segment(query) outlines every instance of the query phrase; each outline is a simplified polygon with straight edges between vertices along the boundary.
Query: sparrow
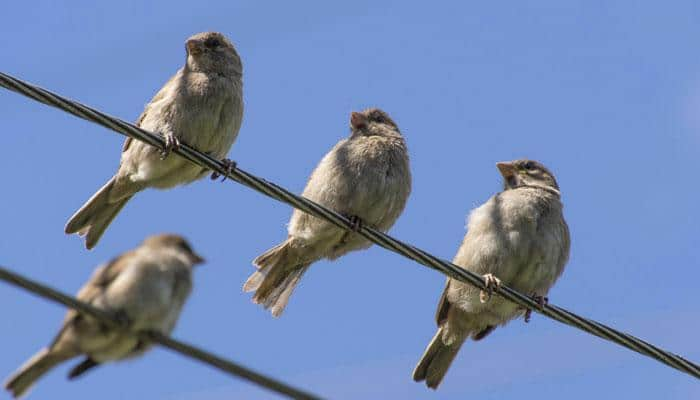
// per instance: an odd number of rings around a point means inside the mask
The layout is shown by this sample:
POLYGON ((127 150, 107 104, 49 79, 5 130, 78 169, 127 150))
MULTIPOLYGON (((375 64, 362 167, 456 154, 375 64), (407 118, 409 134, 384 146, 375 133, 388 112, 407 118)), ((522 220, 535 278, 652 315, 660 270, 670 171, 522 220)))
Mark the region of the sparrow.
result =
MULTIPOLYGON (((97 269, 88 281, 77 294, 78 299, 97 308, 110 313, 136 331, 156 331, 167 335, 173 330, 182 308, 192 289, 192 270, 194 266, 204 262, 203 258, 194 252, 186 240, 176 234, 162 234, 147 238, 140 246, 119 256, 97 269)), ((16 398, 22 396, 41 377, 59 364, 79 356, 84 358, 69 372, 68 379, 73 379, 106 362, 139 356, 147 350, 152 344, 124 330, 111 329, 92 317, 70 309, 57 335, 48 347, 41 350, 22 365, 5 383, 5 388, 16 398)))
POLYGON ((570 239, 568 227, 563 217, 559 186, 553 174, 539 162, 530 160, 518 160, 509 162, 500 162, 496 164, 504 179, 504 190, 490 198, 487 202, 472 211, 469 217, 467 233, 453 261, 457 265, 476 274, 483 275, 488 290, 482 291, 467 283, 449 278, 439 303, 436 315, 438 330, 413 372, 413 380, 424 381, 428 387, 436 389, 465 340, 470 337, 475 341, 479 341, 491 333, 496 328, 523 314, 529 320, 529 312, 516 304, 497 296, 491 299, 491 293, 503 284, 519 292, 530 295, 542 305, 546 299, 546 295, 563 271, 569 255, 570 239))
MULTIPOLYGON (((139 127, 162 136, 166 143, 166 150, 162 152, 156 148, 140 141, 127 138, 123 146, 120 165, 115 175, 76 212, 66 224, 65 232, 69 234, 76 233, 84 237, 87 250, 94 247, 108 226, 124 206, 136 193, 149 187, 166 189, 192 182, 205 176, 208 170, 180 157, 168 157, 169 152, 182 142, 217 159, 221 159, 227 154, 238 135, 243 113, 242 82, 242 66, 240 58, 231 42, 222 33, 206 32, 195 35, 186 40, 187 57, 185 65, 171 78, 146 106, 136 123, 139 127)), ((226 159, 225 163, 233 169, 233 162, 226 159)))
POLYGON ((370 108, 360 112, 352 112, 350 120, 350 136, 337 143, 325 156, 313 172, 302 194, 306 198, 334 210, 350 219, 353 223, 354 232, 344 230, 324 220, 312 216, 295 209, 288 224, 288 239, 256 258, 253 263, 258 270, 251 275, 242 287, 245 292, 255 291, 252 302, 262 305, 276 317, 282 314, 296 285, 312 263, 324 258, 334 260, 351 251, 370 247, 372 243, 356 233, 364 223, 379 231, 387 231, 395 222, 403 211, 411 189, 411 177, 406 143, 397 125, 386 112, 376 108, 370 108))

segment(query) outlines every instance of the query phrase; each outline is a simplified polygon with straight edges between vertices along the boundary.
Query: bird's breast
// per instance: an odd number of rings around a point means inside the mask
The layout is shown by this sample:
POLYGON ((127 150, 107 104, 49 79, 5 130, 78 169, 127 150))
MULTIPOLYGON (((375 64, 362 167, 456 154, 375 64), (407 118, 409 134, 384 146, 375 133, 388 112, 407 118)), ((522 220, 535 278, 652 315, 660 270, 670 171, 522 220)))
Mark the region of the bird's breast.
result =
POLYGON ((183 103, 179 112, 182 117, 178 119, 180 125, 177 129, 179 137, 185 142, 201 151, 220 158, 227 153, 238 133, 242 117, 242 105, 241 93, 235 85, 228 84, 221 82, 209 83, 195 87, 183 103))

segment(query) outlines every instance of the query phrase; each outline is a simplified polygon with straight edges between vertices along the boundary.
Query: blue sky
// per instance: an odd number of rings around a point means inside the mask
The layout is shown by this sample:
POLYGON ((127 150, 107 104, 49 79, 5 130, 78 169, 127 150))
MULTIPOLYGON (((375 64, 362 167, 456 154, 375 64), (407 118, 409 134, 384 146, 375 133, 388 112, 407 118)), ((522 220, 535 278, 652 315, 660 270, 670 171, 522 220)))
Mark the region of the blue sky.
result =
MULTIPOLYGON (((240 135, 229 156, 243 168, 300 193, 311 170, 332 145, 347 134, 350 111, 376 105, 391 113, 408 140, 415 186, 406 210, 390 234, 450 260, 464 235, 465 215, 502 187, 495 162, 523 157, 537 158, 556 172, 573 238, 569 267, 549 295, 551 302, 622 329, 700 362, 697 283, 700 228, 697 176, 700 145, 700 5, 696 2, 573 1, 413 3, 403 1, 305 2, 222 1, 193 5, 182 2, 55 2, 7 3, 0 33, 0 69, 128 120, 135 120, 149 99, 184 62, 184 40, 196 32, 215 29, 229 35, 243 57, 246 111, 240 135)), ((700 396, 698 381, 649 359, 537 315, 529 325, 517 320, 478 343, 466 343, 437 394, 411 381, 411 371, 435 330, 433 315, 445 278, 378 247, 314 265, 295 293, 285 314, 277 321, 240 291, 255 256, 283 239, 291 209, 236 184, 203 181, 167 192, 143 191, 123 210, 94 250, 85 251, 79 238, 62 233, 67 218, 115 172, 122 137, 6 91, 0 91, 0 166, 4 187, 0 210, 0 263, 74 294, 96 265, 138 244, 146 235, 166 231, 183 233, 210 262, 196 272, 195 290, 173 335, 329 398, 488 399, 692 398, 700 396)), ((276 398, 273 394, 158 348, 141 359, 106 366, 73 383, 65 380, 67 365, 56 370, 37 385, 32 398, 181 399, 276 398)), ((1 320, 0 374, 5 376, 51 339, 63 316, 63 309, 2 283, 0 301, 6 308, 1 320)))

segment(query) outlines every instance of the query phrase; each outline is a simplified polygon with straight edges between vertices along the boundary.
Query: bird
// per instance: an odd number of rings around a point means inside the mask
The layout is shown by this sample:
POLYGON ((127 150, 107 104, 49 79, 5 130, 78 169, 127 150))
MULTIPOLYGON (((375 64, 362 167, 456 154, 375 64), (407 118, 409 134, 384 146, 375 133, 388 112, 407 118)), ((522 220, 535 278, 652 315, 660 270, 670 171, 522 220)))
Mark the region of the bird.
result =
MULTIPOLYGON (((156 331, 166 335, 172 331, 179 317, 182 308, 192 289, 192 271, 194 266, 204 262, 204 258, 197 254, 183 237, 173 234, 161 234, 146 238, 140 246, 115 258, 97 269, 77 294, 78 299, 112 315, 135 331, 156 331)), ((73 379, 106 362, 139 356, 151 347, 150 342, 127 331, 107 327, 92 317, 71 309, 66 315, 60 330, 49 346, 41 350, 23 364, 5 383, 5 388, 16 398, 23 396, 38 379, 58 365, 76 357, 83 356, 82 360, 70 370, 68 377, 73 379)))
MULTIPOLYGON (((181 157, 167 157, 171 150, 184 143, 219 160, 227 154, 238 135, 243 115, 242 74, 242 62, 234 46, 223 34, 216 32, 203 32, 192 36, 186 40, 186 63, 157 93, 147 105, 135 124, 139 127, 162 136, 166 145, 164 151, 129 137, 123 145, 119 167, 115 175, 84 204, 68 221, 64 229, 67 234, 77 233, 85 238, 86 249, 93 249, 109 225, 126 204, 136 193, 149 187, 164 189, 186 184, 202 178, 209 171, 181 157)), ((235 165, 231 160, 222 159, 230 170, 235 165)))
POLYGON ((296 285, 312 263, 324 258, 334 260, 351 251, 370 247, 371 243, 357 233, 364 224, 385 232, 391 228, 404 209, 411 190, 411 176, 407 146, 398 126, 387 113, 377 108, 369 108, 359 112, 352 112, 350 118, 350 136, 340 141, 325 155, 311 175, 302 195, 306 198, 334 210, 350 219, 353 225, 353 231, 346 231, 328 222, 295 209, 288 225, 288 236, 286 240, 257 257, 252 263, 257 269, 242 286, 245 292, 255 291, 252 301, 269 309, 274 317, 279 317, 283 312, 296 285))
POLYGON ((570 245, 569 229, 564 217, 559 186, 552 172, 539 162, 525 159, 501 162, 496 165, 503 177, 504 189, 469 214, 467 232, 452 263, 485 278, 486 290, 481 290, 467 283, 448 278, 436 312, 437 331, 414 370, 413 379, 418 382, 424 381, 429 388, 437 389, 462 345, 470 337, 475 341, 482 340, 497 328, 524 314, 528 322, 530 312, 507 300, 490 294, 504 284, 513 289, 531 296, 542 306, 547 300, 546 295, 562 273, 569 257, 570 245))

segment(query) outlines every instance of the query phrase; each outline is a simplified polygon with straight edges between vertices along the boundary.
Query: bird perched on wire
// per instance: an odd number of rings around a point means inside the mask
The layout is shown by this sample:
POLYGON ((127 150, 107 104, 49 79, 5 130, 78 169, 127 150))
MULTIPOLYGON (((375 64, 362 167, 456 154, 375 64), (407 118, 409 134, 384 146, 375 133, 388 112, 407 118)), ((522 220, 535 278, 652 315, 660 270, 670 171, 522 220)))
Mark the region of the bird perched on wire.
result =
MULTIPOLYGON (((98 269, 78 293, 77 298, 97 308, 110 313, 136 331, 156 331, 168 335, 173 329, 192 287, 192 268, 205 260, 194 252, 186 240, 179 236, 170 234, 163 234, 147 238, 138 248, 123 254, 98 269)), ((105 362, 138 356, 150 347, 151 343, 126 331, 111 329, 89 316, 70 309, 65 317, 62 327, 50 346, 41 350, 24 364, 6 382, 5 387, 15 397, 21 397, 40 378, 58 364, 82 355, 84 359, 69 372, 69 378, 72 379, 105 362)))
MULTIPOLYGON (((312 174, 302 195, 350 218, 357 232, 363 223, 382 231, 388 230, 402 213, 411 189, 411 177, 406 143, 395 122, 382 110, 372 108, 359 112, 352 112, 350 120, 351 135, 340 141, 321 161, 312 174)), ((351 251, 370 247, 371 243, 358 234, 344 230, 326 221, 309 215, 294 209, 288 228, 288 239, 256 258, 252 263, 259 269, 246 280, 243 288, 245 292, 255 291, 253 302, 261 304, 276 317, 281 315, 296 285, 312 263, 323 258, 333 260, 351 251)))
MULTIPOLYGON (((123 147, 120 165, 115 175, 72 216, 65 227, 65 233, 77 233, 85 237, 85 244, 88 249, 94 247, 108 226, 128 201, 138 192, 149 187, 164 189, 192 182, 203 177, 207 170, 181 157, 168 157, 169 152, 182 142, 217 159, 224 158, 238 135, 243 113, 242 82, 242 63, 233 45, 222 33, 206 32, 195 35, 186 40, 187 59, 185 64, 148 103, 136 124, 145 130, 160 134, 165 139, 166 149, 162 151, 145 143, 127 138, 123 147)), ((232 169, 234 162, 223 160, 232 169)))
POLYGON ((485 203, 471 212, 468 223, 468 231, 452 263, 483 276, 488 290, 482 291, 470 284, 449 278, 440 300, 436 315, 438 329, 414 371, 412 376, 415 381, 426 381, 427 386, 434 389, 439 385, 464 341, 470 337, 476 341, 483 339, 496 328, 523 314, 529 320, 529 312, 498 296, 491 298, 491 292, 498 289, 502 282, 514 290, 530 295, 543 305, 545 296, 562 272, 568 259, 570 244, 569 230, 563 216, 559 187, 553 174, 539 162, 527 160, 497 163, 504 180, 504 190, 492 197, 485 203))

